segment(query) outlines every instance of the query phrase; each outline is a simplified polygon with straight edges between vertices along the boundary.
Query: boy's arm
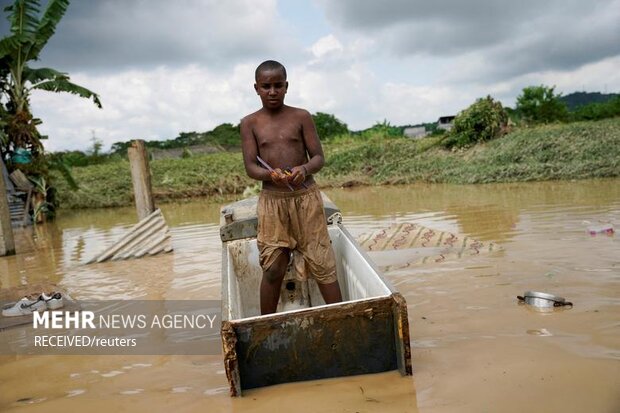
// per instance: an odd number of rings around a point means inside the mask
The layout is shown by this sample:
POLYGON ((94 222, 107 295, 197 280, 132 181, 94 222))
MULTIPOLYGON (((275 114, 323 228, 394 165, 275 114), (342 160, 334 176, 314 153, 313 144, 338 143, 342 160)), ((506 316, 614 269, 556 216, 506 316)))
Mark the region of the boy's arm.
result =
POLYGON ((252 129, 247 118, 243 118, 240 124, 240 130, 242 149, 244 164, 247 175, 251 178, 262 181, 266 181, 271 179, 269 171, 257 165, 257 160, 258 150, 256 140, 252 131, 252 129))
POLYGON ((308 160, 305 164, 297 166, 291 169, 291 176, 289 177, 289 181, 296 185, 299 185, 306 180, 306 176, 314 174, 322 168, 325 162, 322 148, 312 117, 309 112, 305 110, 300 111, 302 134, 307 154, 308 153, 308 160))
POLYGON ((302 113, 302 132, 305 145, 309 160, 306 164, 302 165, 304 168, 307 175, 314 174, 321 170, 325 162, 323 151, 311 114, 305 110, 302 113))

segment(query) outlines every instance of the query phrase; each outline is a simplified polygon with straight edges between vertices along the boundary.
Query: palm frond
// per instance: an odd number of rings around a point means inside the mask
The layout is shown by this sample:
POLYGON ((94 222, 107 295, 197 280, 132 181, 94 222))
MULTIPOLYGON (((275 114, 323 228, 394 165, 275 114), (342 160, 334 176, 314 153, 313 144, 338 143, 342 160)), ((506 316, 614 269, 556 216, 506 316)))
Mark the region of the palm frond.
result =
POLYGON ((10 55, 16 48, 19 44, 18 39, 14 36, 8 36, 1 39, 0 40, 0 59, 4 58, 6 56, 10 55))
POLYGON ((11 13, 8 17, 11 26, 10 30, 13 35, 18 35, 28 33, 34 36, 38 28, 39 24, 40 2, 37 0, 16 0, 13 4, 5 8, 5 11, 11 13))
POLYGON ((98 95, 91 91, 83 87, 70 82, 66 76, 62 78, 57 78, 53 80, 44 81, 32 86, 33 89, 37 89, 56 92, 64 92, 74 94, 85 98, 92 99, 97 107, 102 108, 102 106, 98 95))
POLYGON ((43 195, 46 195, 48 186, 47 187, 47 182, 44 176, 40 175, 42 176, 29 176, 28 179, 34 184, 35 190, 43 195))
POLYGON ((30 33, 22 33, 3 37, 5 38, 0 39, 0 59, 9 56, 16 60, 17 54, 21 51, 23 47, 28 46, 34 43, 34 35, 30 33))
POLYGON ((25 65, 23 72, 23 80, 30 82, 33 86, 40 82, 48 80, 63 79, 69 79, 68 74, 49 68, 41 68, 33 69, 25 65))
POLYGON ((11 35, 3 38, 3 45, 0 51, 0 57, 9 56, 14 60, 24 62, 30 59, 29 55, 31 47, 35 44, 35 39, 39 24, 40 4, 38 0, 15 0, 13 4, 3 9, 9 13, 8 19, 10 24, 10 29, 11 35))
POLYGON ((64 15, 69 5, 69 0, 49 0, 49 1, 37 28, 36 33, 35 43, 30 50, 30 55, 35 59, 54 33, 57 25, 64 15))

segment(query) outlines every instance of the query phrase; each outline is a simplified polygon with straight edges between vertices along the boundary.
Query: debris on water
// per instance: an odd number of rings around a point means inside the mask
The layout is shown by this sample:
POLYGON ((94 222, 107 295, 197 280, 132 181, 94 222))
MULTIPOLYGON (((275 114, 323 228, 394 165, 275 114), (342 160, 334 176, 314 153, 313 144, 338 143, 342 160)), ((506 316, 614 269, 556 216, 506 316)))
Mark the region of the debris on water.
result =
POLYGON ((142 393, 145 390, 141 388, 135 388, 137 389, 132 389, 119 392, 121 393, 119 394, 128 395, 133 395, 142 393))
POLYGON ((43 402, 47 400, 45 397, 41 398, 25 397, 27 398, 21 398, 16 401, 17 403, 32 404, 39 403, 43 402))
POLYGON ((608 235, 610 236, 614 234, 614 228, 612 224, 604 224, 600 225, 592 226, 587 227, 587 234, 588 232, 591 236, 595 236, 598 234, 603 234, 608 235))
POLYGON ((571 307, 574 305, 570 302, 568 302, 562 297, 556 296, 551 294, 540 292, 530 291, 526 291, 523 296, 517 296, 519 303, 524 303, 532 307, 541 309, 546 310, 552 310, 558 307, 564 307, 566 306, 571 307))
POLYGON ((546 329, 544 328, 540 328, 542 329, 533 329, 527 330, 527 334, 532 335, 541 336, 546 337, 554 335, 546 329))
POLYGON ((102 377, 106 377, 107 378, 116 376, 124 373, 123 371, 113 370, 114 371, 109 371, 111 372, 101 374, 102 377))

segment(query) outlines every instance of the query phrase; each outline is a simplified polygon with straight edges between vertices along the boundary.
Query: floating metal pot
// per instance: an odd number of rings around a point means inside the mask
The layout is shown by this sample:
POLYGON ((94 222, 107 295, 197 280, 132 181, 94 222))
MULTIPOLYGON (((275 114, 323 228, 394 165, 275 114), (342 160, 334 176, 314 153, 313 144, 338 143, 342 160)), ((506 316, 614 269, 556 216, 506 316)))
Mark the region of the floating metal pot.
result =
POLYGON ((539 308, 548 308, 563 307, 568 306, 572 307, 574 305, 570 302, 568 302, 562 297, 557 296, 541 292, 526 291, 523 296, 517 296, 520 302, 539 308))

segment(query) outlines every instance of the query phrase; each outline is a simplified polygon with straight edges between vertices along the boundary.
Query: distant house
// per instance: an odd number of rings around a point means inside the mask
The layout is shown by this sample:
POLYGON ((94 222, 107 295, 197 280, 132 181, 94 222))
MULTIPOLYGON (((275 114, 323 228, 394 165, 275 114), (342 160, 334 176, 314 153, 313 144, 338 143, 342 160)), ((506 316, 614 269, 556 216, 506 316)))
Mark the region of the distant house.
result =
POLYGON ((438 129, 442 129, 448 131, 452 128, 454 119, 455 119, 455 116, 443 116, 438 119, 437 123, 437 127, 438 129))
POLYGON ((419 139, 429 134, 428 133, 423 125, 418 127, 408 127, 403 130, 403 133, 406 137, 414 139, 419 139))

